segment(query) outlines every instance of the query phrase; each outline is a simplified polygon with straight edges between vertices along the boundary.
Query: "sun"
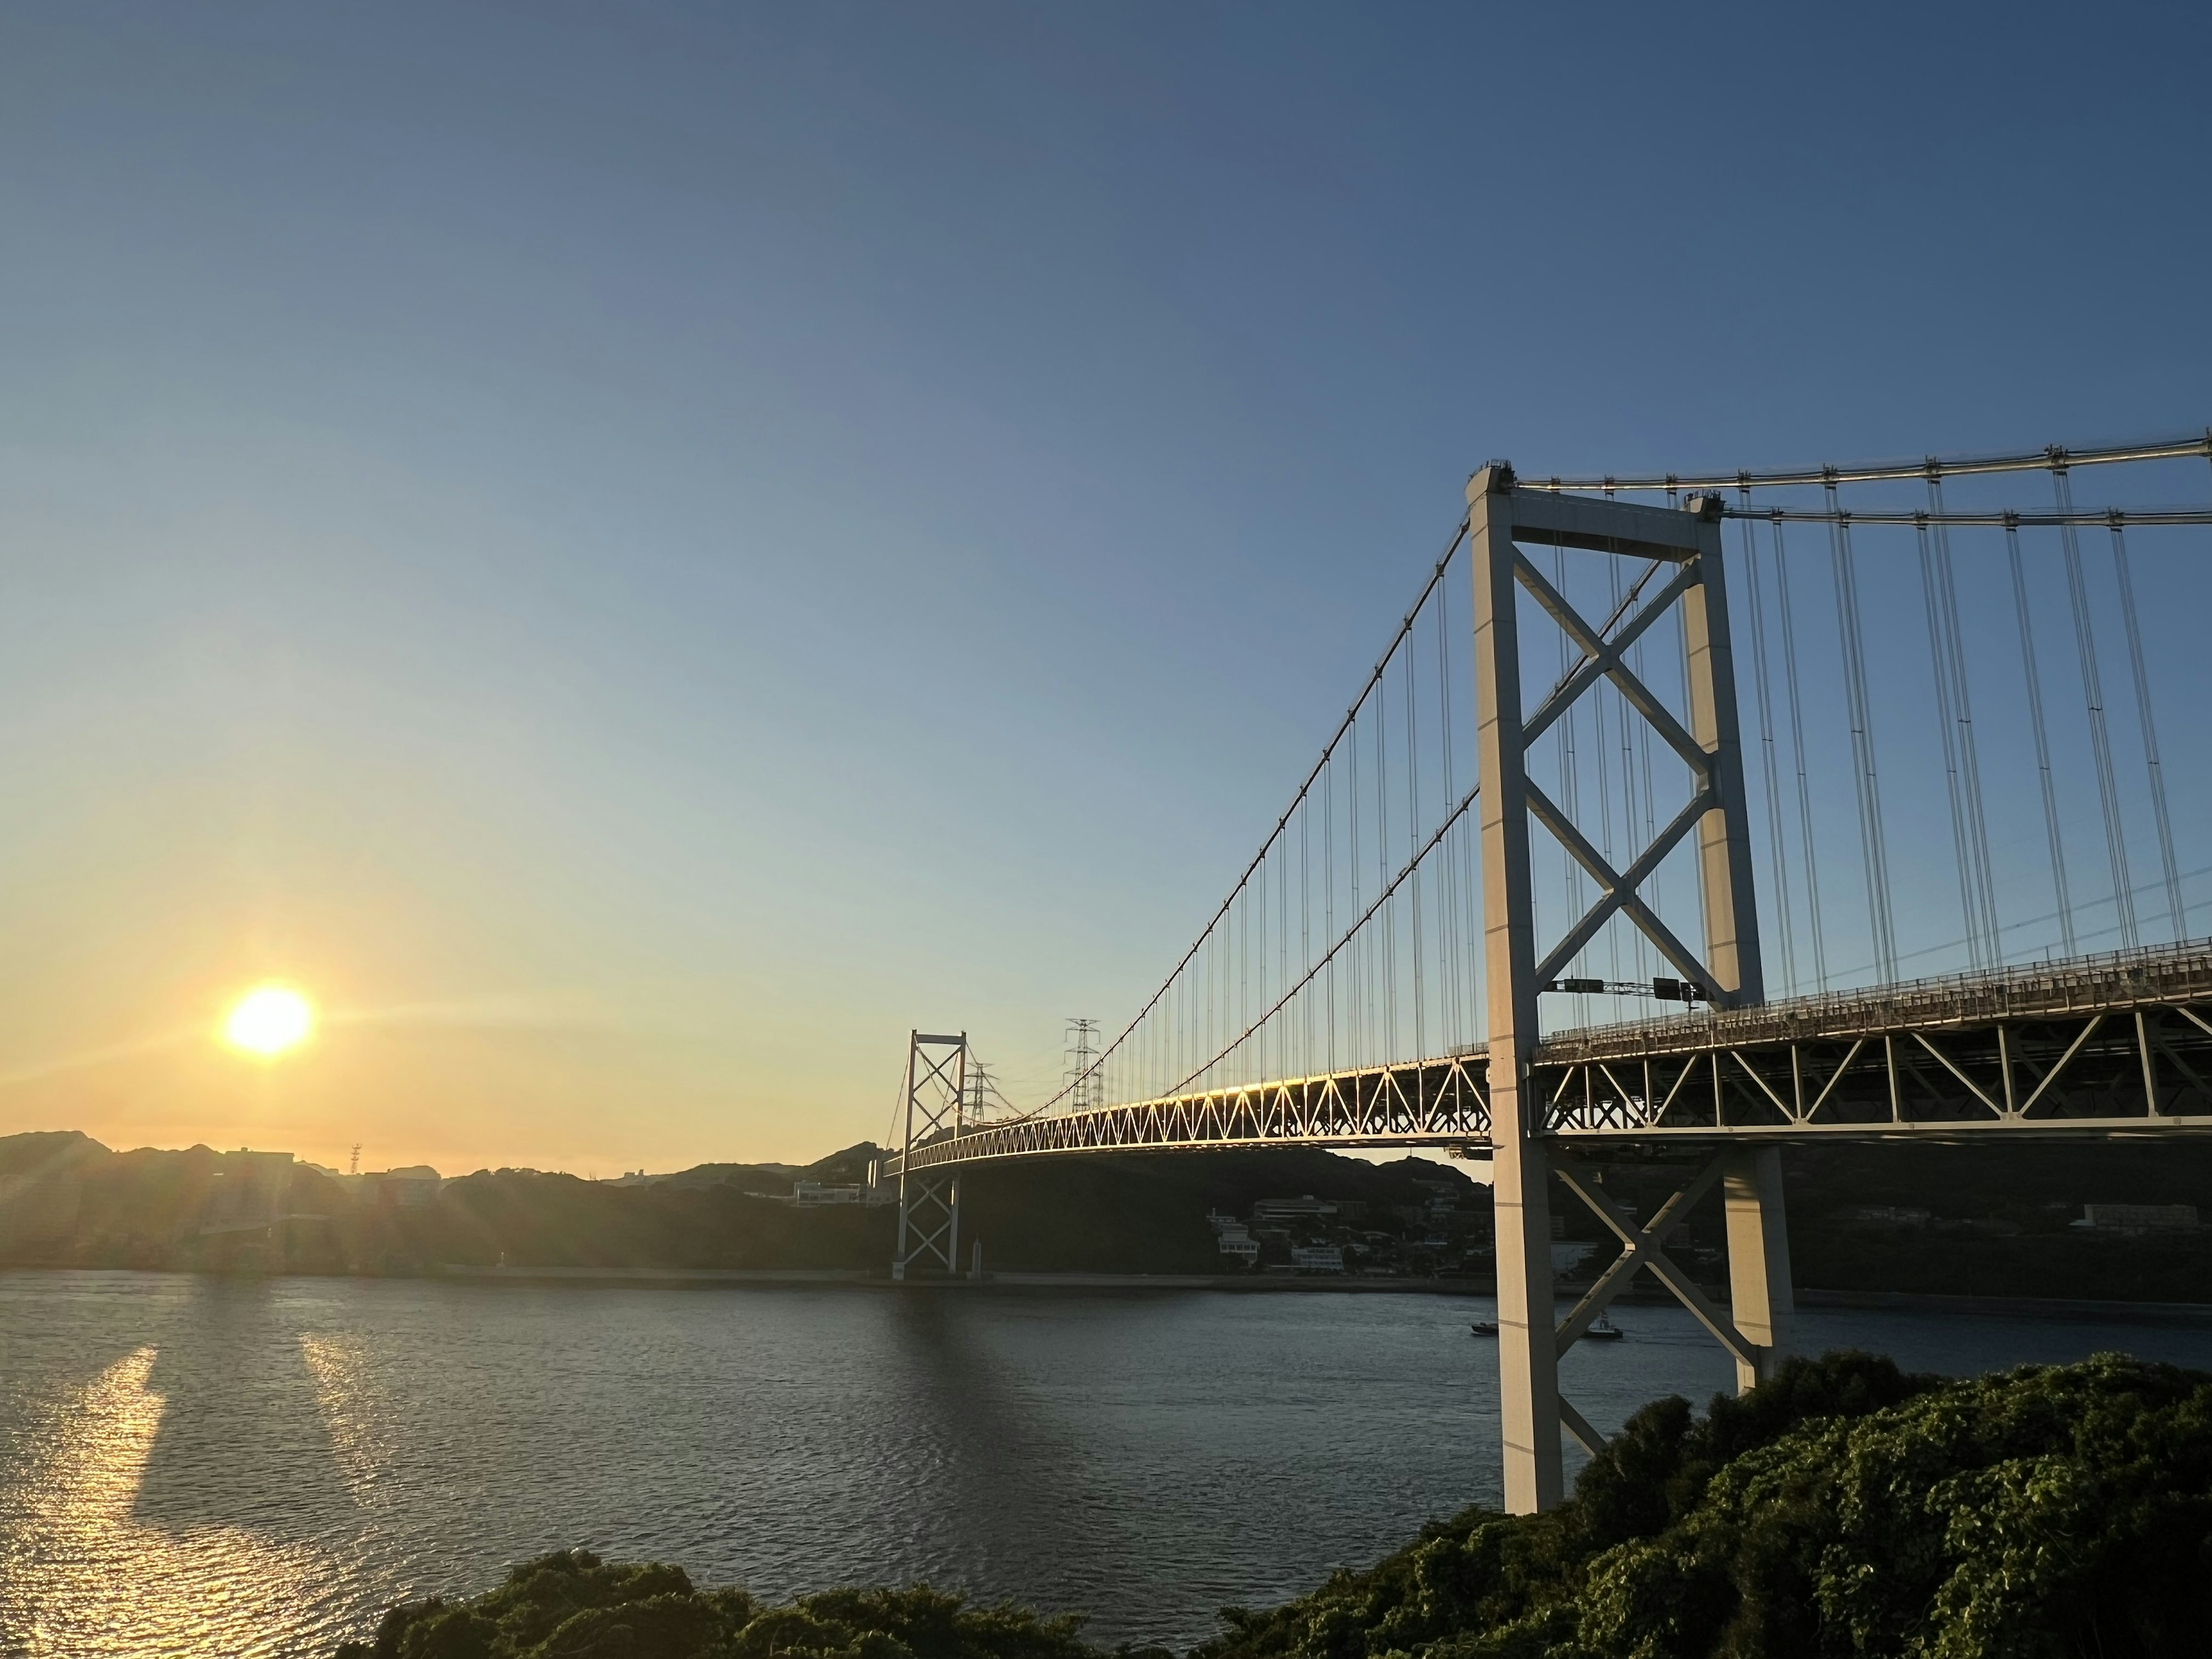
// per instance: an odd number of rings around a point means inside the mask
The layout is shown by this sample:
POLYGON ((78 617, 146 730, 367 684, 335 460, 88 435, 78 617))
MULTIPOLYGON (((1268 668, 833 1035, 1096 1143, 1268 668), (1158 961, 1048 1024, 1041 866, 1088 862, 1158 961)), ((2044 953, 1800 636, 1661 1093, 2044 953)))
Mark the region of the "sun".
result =
POLYGON ((272 1058, 297 1046, 307 1037, 313 1025, 314 1012, 307 999, 295 989, 280 984, 267 984, 251 990, 229 1011, 222 1027, 222 1037, 234 1047, 264 1058, 272 1058))

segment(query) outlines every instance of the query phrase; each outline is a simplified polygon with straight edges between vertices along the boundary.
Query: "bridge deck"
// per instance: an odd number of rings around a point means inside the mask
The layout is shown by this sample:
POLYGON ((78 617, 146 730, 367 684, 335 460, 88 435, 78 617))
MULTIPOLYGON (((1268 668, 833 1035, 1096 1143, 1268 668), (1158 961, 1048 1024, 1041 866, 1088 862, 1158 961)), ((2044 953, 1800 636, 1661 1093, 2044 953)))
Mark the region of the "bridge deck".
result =
MULTIPOLYGON (((2062 1139, 2212 1131, 2212 942, 2198 942, 1562 1033, 1544 1042, 1533 1065, 1537 1097, 1546 1103, 1545 1133, 1563 1143, 1957 1138, 1988 1133, 2062 1139)), ((1486 1051, 1464 1053, 979 1126, 915 1146, 905 1162, 914 1169, 1065 1153, 1303 1146, 1340 1147, 1486 1146, 1489 1132, 1486 1051)))

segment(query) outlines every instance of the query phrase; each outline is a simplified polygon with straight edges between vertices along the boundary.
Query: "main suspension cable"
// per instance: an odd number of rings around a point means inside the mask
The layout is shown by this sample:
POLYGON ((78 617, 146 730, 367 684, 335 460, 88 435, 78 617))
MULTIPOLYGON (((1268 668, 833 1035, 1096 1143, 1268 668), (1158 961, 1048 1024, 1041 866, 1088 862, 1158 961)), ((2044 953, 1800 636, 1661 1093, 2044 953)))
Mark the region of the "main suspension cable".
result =
MULTIPOLYGON (((1832 506, 1826 510, 1765 507, 1754 510, 1753 516, 1787 521, 1833 523, 1840 521, 1866 524, 1996 526, 2014 525, 2039 527, 2119 524, 2133 526, 2181 526, 2212 524, 2212 506, 2125 509, 2066 510, 2039 514, 2006 509, 1964 512, 1846 509, 1832 506)), ((1723 508, 1723 517, 1743 517, 1742 508, 1723 508)))
MULTIPOLYGON (((1258 1018, 1254 1028, 1271 1018, 1311 981, 1346 944, 1358 936, 1367 923, 1389 902, 1431 849, 1442 842, 1480 794, 1480 781, 1465 795, 1414 854, 1331 946, 1322 958, 1258 1018)), ((1218 1054, 1199 1065, 1164 1092, 1164 1098, 1178 1095, 1209 1071, 1251 1034, 1249 1029, 1218 1054)))
MULTIPOLYGON (((1190 967, 1256 871, 1268 848, 1285 834, 1291 816, 1305 800, 1311 787, 1329 764, 1338 747, 1353 726, 1359 711, 1379 684, 1399 647, 1411 633, 1425 605, 1441 582, 1450 562, 1467 535, 1470 520, 1462 516, 1418 595, 1328 744, 1270 834, 1196 939, 1149 999, 1094 1060, 1092 1070, 1103 1066, 1155 1009, 1162 1006, 1186 969, 1190 967)), ((1075 1079, 1036 1110, 1043 1113, 1066 1097, 1081 1079, 1075 1079)))
POLYGON ((2122 446, 2071 450, 2055 447, 2008 454, 1936 458, 1780 471, 1624 477, 1522 478, 1521 486, 1549 490, 1655 491, 1710 490, 1917 480, 1924 477, 1931 459, 1947 477, 2044 470, 2058 455, 2075 466, 2202 457, 2212 459, 2212 428, 2200 434, 2122 446))

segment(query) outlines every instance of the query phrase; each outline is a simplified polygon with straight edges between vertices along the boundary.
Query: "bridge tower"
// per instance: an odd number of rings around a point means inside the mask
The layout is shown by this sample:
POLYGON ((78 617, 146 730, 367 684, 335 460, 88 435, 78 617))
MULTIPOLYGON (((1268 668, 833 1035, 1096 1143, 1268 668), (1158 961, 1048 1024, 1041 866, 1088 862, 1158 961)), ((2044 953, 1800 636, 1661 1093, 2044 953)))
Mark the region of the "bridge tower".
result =
POLYGON ((1786 1344, 1790 1296, 1778 1152, 1770 1148, 1723 1154, 1645 1229, 1626 1224, 1547 1135, 1546 1104, 1528 1085, 1540 1033, 1537 997, 1614 915, 1626 916, 1683 978, 1704 986, 1716 1007, 1739 1007, 1764 1000, 1717 496, 1692 495, 1680 510, 1518 488, 1510 464, 1493 461, 1469 480, 1484 915, 1506 1508, 1522 1514, 1550 1507, 1564 1497, 1562 1426, 1595 1449, 1599 1439, 1558 1390, 1558 1358, 1639 1267, 1650 1267, 1735 1354, 1740 1389, 1756 1382, 1786 1344), (1691 798, 1650 844, 1617 872, 1528 774, 1528 748, 1601 679, 1610 680, 1658 738, 1680 756, 1694 779, 1691 798), (1548 1181, 1554 1170, 1622 1237, 1623 1258, 1563 1325, 1555 1326, 1548 1181), (1656 564, 1666 577, 1641 605, 1600 627, 1585 619, 1521 551, 1516 543, 1573 548, 1656 564), (1723 1181, 1734 1318, 1713 1310, 1663 1255, 1665 1234, 1716 1178, 1723 1181), (1530 819, 1542 825, 1595 884, 1597 902, 1540 957, 1531 879, 1530 819), (1626 647, 1674 605, 1680 605, 1688 653, 1688 729, 1629 670, 1626 647), (1668 853, 1694 832, 1704 902, 1703 952, 1693 951, 1668 928, 1640 894, 1668 853), (1524 709, 1517 605, 1524 590, 1567 636, 1582 659, 1537 708, 1524 709))
POLYGON ((895 1281, 934 1272, 957 1277, 959 1240, 959 1167, 913 1170, 911 1155, 917 1146, 961 1130, 969 1056, 966 1034, 933 1035, 912 1031, 905 1079, 897 1239, 891 1271, 895 1281))

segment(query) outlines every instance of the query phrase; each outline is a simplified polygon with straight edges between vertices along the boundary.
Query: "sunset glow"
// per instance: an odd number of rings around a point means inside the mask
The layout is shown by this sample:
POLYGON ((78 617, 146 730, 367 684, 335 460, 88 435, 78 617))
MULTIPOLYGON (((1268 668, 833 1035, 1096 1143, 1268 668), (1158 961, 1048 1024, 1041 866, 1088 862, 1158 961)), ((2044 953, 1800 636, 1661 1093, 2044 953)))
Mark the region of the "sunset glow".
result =
POLYGON ((251 991, 234 1006, 223 1023, 223 1039, 234 1047, 264 1058, 272 1058, 295 1048, 307 1038, 313 1028, 313 1011, 308 1000, 296 990, 281 985, 265 985, 251 991))

